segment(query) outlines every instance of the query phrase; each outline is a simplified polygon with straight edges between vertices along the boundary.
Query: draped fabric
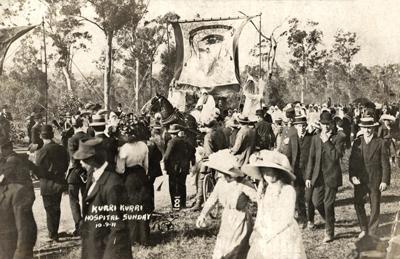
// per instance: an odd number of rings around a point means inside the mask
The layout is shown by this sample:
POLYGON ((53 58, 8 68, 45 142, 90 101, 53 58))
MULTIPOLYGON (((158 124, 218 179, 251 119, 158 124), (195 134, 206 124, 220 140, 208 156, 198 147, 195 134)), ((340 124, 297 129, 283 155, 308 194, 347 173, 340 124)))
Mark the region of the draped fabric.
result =
POLYGON ((250 18, 237 18, 235 19, 205 20, 191 21, 181 21, 171 22, 174 29, 177 51, 177 60, 175 68, 175 85, 176 89, 194 91, 195 88, 205 89, 214 96, 221 96, 239 91, 240 87, 239 61, 238 44, 240 34, 244 26, 250 18))
POLYGON ((6 54, 9 48, 13 42, 19 38, 32 29, 36 27, 36 25, 34 26, 22 26, 6 28, 1 28, 0 31, 0 75, 2 74, 3 70, 3 65, 6 54))

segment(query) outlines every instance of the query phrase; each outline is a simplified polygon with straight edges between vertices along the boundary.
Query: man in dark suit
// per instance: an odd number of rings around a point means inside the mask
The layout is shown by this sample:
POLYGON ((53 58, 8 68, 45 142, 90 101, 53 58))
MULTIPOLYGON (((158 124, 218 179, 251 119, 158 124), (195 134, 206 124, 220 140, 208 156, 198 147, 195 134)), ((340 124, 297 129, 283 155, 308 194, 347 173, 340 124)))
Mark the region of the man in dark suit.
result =
POLYGON ((31 144, 30 151, 33 152, 38 149, 40 149, 43 145, 43 141, 40 137, 41 128, 43 124, 43 119, 41 115, 42 114, 36 113, 33 117, 35 123, 32 128, 31 131, 31 144))
POLYGON ((308 160, 312 137, 312 135, 306 130, 307 126, 307 120, 305 116, 299 116, 294 118, 293 124, 297 131, 297 134, 292 134, 289 138, 287 156, 293 168, 296 178, 294 185, 296 192, 296 210, 297 208, 299 222, 303 224, 303 228, 307 222, 309 229, 314 229, 314 219, 315 209, 311 200, 312 194, 312 188, 305 188, 306 172, 306 168, 308 160))
POLYGON ((81 166, 80 161, 73 158, 73 154, 78 150, 80 140, 84 139, 89 137, 86 132, 87 128, 83 123, 83 119, 78 116, 72 119, 72 125, 74 129, 74 134, 68 141, 68 150, 70 159, 70 163, 68 172, 66 177, 68 185, 68 191, 70 203, 71 210, 75 225, 74 236, 79 235, 79 228, 82 218, 81 207, 79 201, 79 193, 81 193, 83 199, 84 199, 86 180, 87 182, 87 173, 85 169, 81 166))
POLYGON ((277 147, 279 152, 286 154, 287 152, 289 137, 298 133, 293 125, 293 121, 295 116, 295 110, 291 107, 285 111, 285 117, 283 121, 284 126, 282 128, 282 132, 280 137, 281 139, 280 145, 277 147))
POLYGON ((96 139, 97 138, 101 138, 103 140, 101 144, 102 150, 105 154, 106 158, 106 160, 111 168, 115 171, 116 165, 116 157, 118 153, 118 142, 114 137, 109 135, 106 131, 106 124, 105 117, 102 115, 93 115, 92 118, 92 122, 90 123, 90 127, 94 130, 96 139))
POLYGON ((183 133, 181 126, 177 124, 172 124, 168 132, 171 136, 171 140, 168 141, 165 153, 163 158, 166 171, 169 176, 169 188, 172 206, 173 208, 177 209, 186 208, 186 178, 190 167, 190 163, 195 164, 195 148, 182 136, 178 136, 178 133, 183 133))
POLYGON ((340 166, 340 159, 343 155, 343 147, 345 139, 335 134, 335 125, 331 113, 327 111, 323 111, 320 116, 321 132, 315 135, 312 139, 309 157, 306 170, 306 187, 309 188, 314 187, 312 201, 322 217, 325 219, 325 235, 323 242, 325 243, 333 241, 334 237, 334 231, 335 215, 334 210, 336 195, 338 187, 342 185, 342 172, 340 166))
POLYGON ((247 118, 249 117, 238 116, 238 121, 241 125, 239 130, 236 136, 235 143, 231 149, 231 153, 236 156, 240 165, 241 166, 247 163, 251 154, 253 153, 255 146, 256 133, 254 128, 250 128, 251 121, 247 118))
MULTIPOLYGON (((204 153, 204 157, 206 158, 210 155, 220 150, 225 149, 229 147, 226 137, 221 127, 219 127, 216 120, 213 120, 206 125, 208 131, 204 137, 203 145, 204 153)), ((201 162, 199 176, 197 179, 197 185, 196 200, 192 210, 196 211, 201 209, 201 205, 203 204, 203 193, 202 184, 206 173, 210 171, 208 169, 203 162, 201 162)))
POLYGON ((40 179, 40 188, 44 206, 46 211, 47 225, 49 233, 49 238, 54 241, 58 241, 58 231, 59 227, 61 210, 60 209, 60 205, 63 191, 67 190, 67 183, 65 179, 65 175, 67 171, 69 162, 69 158, 67 150, 61 145, 57 144, 53 141, 54 133, 51 125, 43 125, 41 131, 41 137, 43 140, 43 147, 37 152, 36 164, 39 168, 38 176, 40 179))
POLYGON ((259 109, 255 111, 258 118, 258 121, 255 126, 256 136, 256 150, 260 150, 267 149, 269 150, 273 148, 275 144, 275 136, 272 129, 271 123, 267 122, 265 118, 264 113, 262 109, 259 109))
POLYGON ((381 192, 385 191, 390 182, 390 177, 391 171, 388 150, 385 145, 384 139, 379 138, 374 134, 374 130, 379 124, 374 122, 373 117, 362 118, 359 125, 361 129, 359 135, 354 141, 349 161, 349 172, 350 180, 354 185, 354 202, 358 220, 361 228, 360 238, 367 234, 371 235, 375 235, 377 229, 379 224, 380 206, 381 192), (369 196, 371 207, 371 214, 368 222, 364 206, 366 194, 369 196))
POLYGON ((87 185, 87 192, 83 208, 84 218, 82 225, 80 229, 82 238, 82 254, 81 258, 90 259, 97 259, 102 258, 106 259, 119 258, 124 258, 128 259, 132 258, 129 233, 127 222, 123 220, 124 214, 120 207, 122 205, 127 205, 127 194, 122 178, 109 167, 103 152, 100 153, 102 138, 91 138, 84 140, 80 140, 79 149, 74 153, 73 158, 80 161, 84 169, 89 173, 87 185), (103 218, 96 221, 96 217, 103 218))
POLYGON ((13 150, 13 146, 11 142, 7 141, 1 143, 0 180, 0 258, 33 258, 33 248, 36 242, 37 228, 33 215, 32 208, 35 198, 35 196, 29 170, 35 167, 32 162, 16 154, 13 150))

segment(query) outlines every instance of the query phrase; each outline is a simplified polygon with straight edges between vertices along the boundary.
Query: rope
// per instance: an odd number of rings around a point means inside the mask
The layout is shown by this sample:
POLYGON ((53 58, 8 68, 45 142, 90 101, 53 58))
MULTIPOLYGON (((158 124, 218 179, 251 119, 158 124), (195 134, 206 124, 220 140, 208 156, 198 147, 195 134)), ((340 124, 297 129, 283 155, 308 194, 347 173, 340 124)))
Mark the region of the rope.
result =
POLYGON ((103 96, 99 93, 98 94, 98 90, 91 85, 88 79, 84 76, 82 72, 72 59, 71 60, 72 64, 74 65, 80 74, 84 79, 89 87, 92 87, 89 89, 93 89, 94 91, 98 96, 99 97, 103 100, 103 96))

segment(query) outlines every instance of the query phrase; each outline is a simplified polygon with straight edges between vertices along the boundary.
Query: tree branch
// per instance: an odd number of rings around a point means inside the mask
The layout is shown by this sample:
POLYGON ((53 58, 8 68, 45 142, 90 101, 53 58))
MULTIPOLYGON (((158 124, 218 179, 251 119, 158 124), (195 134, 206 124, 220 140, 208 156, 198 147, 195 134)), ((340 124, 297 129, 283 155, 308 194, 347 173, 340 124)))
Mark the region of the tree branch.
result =
POLYGON ((76 16, 78 17, 82 19, 83 20, 79 20, 81 21, 84 20, 88 22, 93 24, 103 31, 105 31, 105 29, 97 23, 85 17, 78 15, 80 16, 76 16))
MULTIPOLYGON (((260 30, 250 18, 250 21, 251 23, 260 35, 267 40, 270 41, 271 39, 264 35, 260 30)), ((241 11, 238 12, 249 18, 250 17, 241 11)))

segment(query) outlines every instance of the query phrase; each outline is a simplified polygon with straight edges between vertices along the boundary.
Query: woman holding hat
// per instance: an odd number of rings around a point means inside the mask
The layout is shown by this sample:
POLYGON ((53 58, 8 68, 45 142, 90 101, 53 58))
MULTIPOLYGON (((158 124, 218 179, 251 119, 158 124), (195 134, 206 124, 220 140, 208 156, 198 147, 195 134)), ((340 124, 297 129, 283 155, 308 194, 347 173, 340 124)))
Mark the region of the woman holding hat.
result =
POLYGON ((258 191, 259 196, 257 216, 253 232, 250 239, 250 249, 247 258, 262 259, 260 258, 277 259, 291 259, 306 258, 305 252, 299 227, 294 217, 296 197, 295 190, 290 183, 296 178, 292 171, 290 163, 286 156, 276 151, 263 150, 253 154, 250 158, 249 164, 242 167, 243 172, 253 178, 260 180, 258 191), (268 185, 264 192, 264 187, 267 183, 268 185))
POLYGON ((214 259, 221 258, 245 258, 249 247, 248 242, 252 229, 253 223, 251 215, 248 210, 248 204, 249 200, 256 200, 256 193, 255 189, 242 180, 244 175, 239 169, 239 165, 235 157, 226 149, 217 152, 210 155, 207 164, 208 167, 216 170, 225 176, 218 181, 211 195, 205 203, 201 213, 196 223, 196 227, 204 227, 206 218, 209 212, 218 201, 224 208, 221 219, 221 224, 214 249, 213 256, 214 259))

